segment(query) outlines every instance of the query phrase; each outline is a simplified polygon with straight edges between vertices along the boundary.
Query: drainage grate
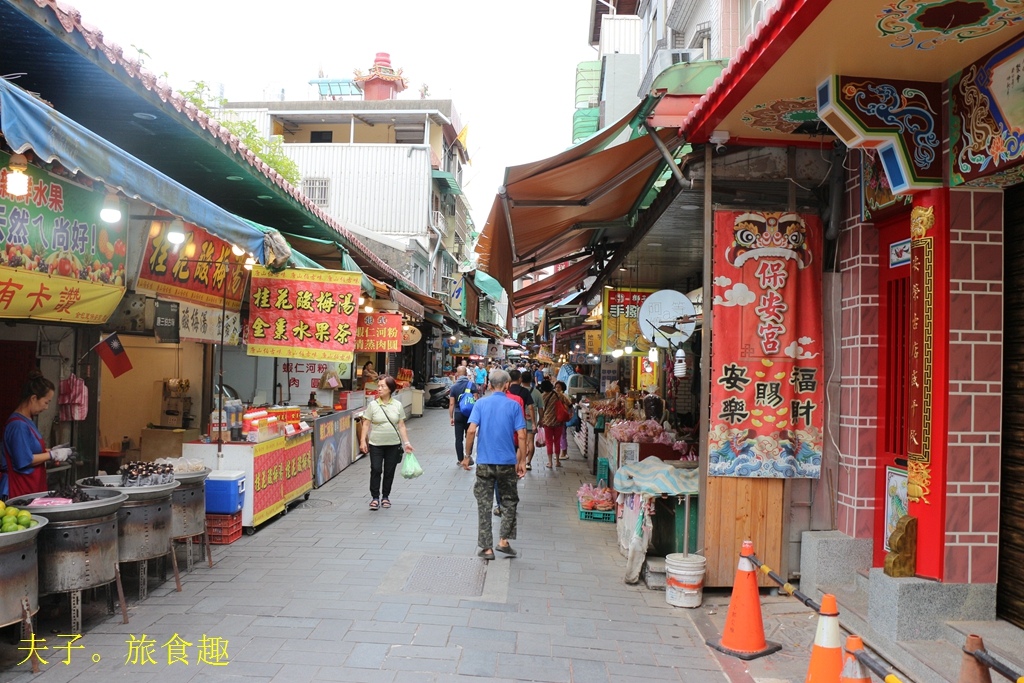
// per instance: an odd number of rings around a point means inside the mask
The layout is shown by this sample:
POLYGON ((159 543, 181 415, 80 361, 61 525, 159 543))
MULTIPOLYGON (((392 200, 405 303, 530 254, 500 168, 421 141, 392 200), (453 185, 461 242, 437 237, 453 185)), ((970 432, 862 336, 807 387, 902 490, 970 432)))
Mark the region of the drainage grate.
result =
POLYGON ((328 507, 332 505, 331 501, 322 499, 309 499, 296 504, 293 508, 293 510, 298 510, 320 508, 328 507))
POLYGON ((433 595, 458 596, 482 596, 486 571, 486 563, 476 558, 445 556, 422 556, 416 563, 406 583, 405 590, 412 593, 423 593, 433 595))

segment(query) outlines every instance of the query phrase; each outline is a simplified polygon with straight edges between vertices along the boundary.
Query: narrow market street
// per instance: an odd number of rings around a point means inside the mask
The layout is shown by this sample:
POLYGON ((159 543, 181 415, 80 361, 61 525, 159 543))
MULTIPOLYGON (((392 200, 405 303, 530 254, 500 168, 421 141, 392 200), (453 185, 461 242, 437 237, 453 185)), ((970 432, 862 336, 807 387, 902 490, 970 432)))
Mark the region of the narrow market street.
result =
MULTIPOLYGON (((176 593, 173 578, 158 586, 152 580, 149 598, 136 603, 134 587, 127 588, 130 624, 87 605, 82 649, 58 649, 69 641, 54 624, 67 624, 67 610, 39 626, 50 647, 40 676, 4 660, 3 681, 32 682, 183 681, 454 681, 458 680, 584 682, 639 680, 708 682, 728 680, 696 628, 690 610, 667 605, 664 593, 622 583, 626 560, 618 551, 614 525, 578 520, 575 489, 592 479, 588 464, 570 444, 571 458, 562 469, 546 470, 542 456, 520 485, 519 557, 484 563, 476 554, 476 508, 470 488, 474 475, 456 467, 447 410, 428 409, 423 418, 409 420, 409 432, 426 474, 409 482, 397 476, 390 510, 368 511, 368 459, 359 460, 286 514, 228 546, 214 546, 214 569, 197 561, 194 571, 182 574, 183 592, 176 593), (226 640, 228 664, 219 667, 197 662, 197 647, 203 637, 226 640), (152 664, 131 664, 128 640, 144 636, 155 641, 152 664), (186 661, 168 666, 167 641, 176 633, 189 644, 186 661), (71 665, 62 663, 70 651, 71 665)), ((4 643, 4 653, 18 655, 12 643, 4 643)))

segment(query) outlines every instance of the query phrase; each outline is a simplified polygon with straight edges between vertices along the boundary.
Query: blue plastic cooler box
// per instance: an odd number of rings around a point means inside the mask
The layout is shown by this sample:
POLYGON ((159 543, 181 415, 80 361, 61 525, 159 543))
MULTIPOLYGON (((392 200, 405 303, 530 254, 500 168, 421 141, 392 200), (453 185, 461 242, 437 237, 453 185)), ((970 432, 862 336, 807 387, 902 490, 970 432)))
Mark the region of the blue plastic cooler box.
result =
POLYGON ((205 482, 205 496, 206 512, 216 514, 233 514, 242 510, 244 500, 245 484, 245 472, 238 470, 219 470, 211 472, 205 482))

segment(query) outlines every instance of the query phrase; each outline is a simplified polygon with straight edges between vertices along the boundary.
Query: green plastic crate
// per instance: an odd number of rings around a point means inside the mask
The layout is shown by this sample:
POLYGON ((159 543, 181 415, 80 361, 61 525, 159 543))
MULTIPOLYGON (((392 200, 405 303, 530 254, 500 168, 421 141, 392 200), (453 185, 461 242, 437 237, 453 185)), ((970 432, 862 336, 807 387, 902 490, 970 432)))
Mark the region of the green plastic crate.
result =
POLYGON ((577 501, 580 520, 597 521, 615 523, 616 519, 616 512, 614 509, 609 511, 589 510, 583 509, 580 501, 577 501))

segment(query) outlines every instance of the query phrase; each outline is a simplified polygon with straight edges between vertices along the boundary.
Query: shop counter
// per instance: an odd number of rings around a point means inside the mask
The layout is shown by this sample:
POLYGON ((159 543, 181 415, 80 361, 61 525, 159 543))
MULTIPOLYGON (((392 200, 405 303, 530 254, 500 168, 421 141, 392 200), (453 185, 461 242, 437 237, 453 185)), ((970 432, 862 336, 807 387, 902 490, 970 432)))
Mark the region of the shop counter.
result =
POLYGON ((307 495, 313 485, 313 460, 312 435, 311 430, 292 436, 282 436, 259 443, 237 442, 223 443, 222 457, 218 458, 217 443, 187 443, 182 446, 182 457, 201 459, 206 466, 214 470, 239 470, 245 472, 244 496, 242 512, 242 526, 250 529, 260 525, 285 510, 286 505, 307 495))

